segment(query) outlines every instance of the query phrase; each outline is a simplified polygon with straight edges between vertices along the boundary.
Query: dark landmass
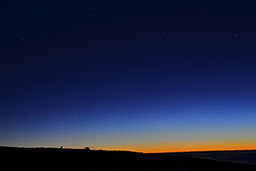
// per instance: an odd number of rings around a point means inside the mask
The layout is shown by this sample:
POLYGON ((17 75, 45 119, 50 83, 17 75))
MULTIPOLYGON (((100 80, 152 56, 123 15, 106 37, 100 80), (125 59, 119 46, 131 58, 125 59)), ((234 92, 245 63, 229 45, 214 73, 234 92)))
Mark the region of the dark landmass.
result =
POLYGON ((245 171, 250 170, 256 170, 256 166, 225 162, 213 161, 205 159, 200 159, 188 157, 174 156, 159 154, 147 154, 124 151, 100 151, 86 149, 86 150, 65 149, 47 148, 22 148, 0 147, 0 153, 2 157, 1 166, 5 170, 29 170, 46 171, 59 170, 64 171, 73 170, 84 170, 88 171, 95 170, 109 170, 113 171, 118 170, 131 171, 129 170, 146 171, 186 171, 214 171, 241 170, 245 171))
POLYGON ((212 160, 219 161, 231 162, 244 164, 251 165, 255 165, 256 167, 256 150, 239 150, 234 151, 214 151, 196 152, 192 152, 174 153, 164 153, 172 156, 187 157, 191 157, 195 158, 212 160))

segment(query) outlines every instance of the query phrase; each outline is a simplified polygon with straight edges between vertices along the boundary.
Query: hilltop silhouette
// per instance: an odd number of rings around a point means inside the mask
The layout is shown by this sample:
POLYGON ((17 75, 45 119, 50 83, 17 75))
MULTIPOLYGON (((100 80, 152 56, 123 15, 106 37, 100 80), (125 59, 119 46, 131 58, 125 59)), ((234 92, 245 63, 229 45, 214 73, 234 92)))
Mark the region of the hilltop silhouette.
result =
POLYGON ((6 170, 62 170, 63 171, 70 170, 126 170, 159 171, 169 170, 178 171, 196 171, 205 170, 210 171, 219 170, 217 171, 226 170, 244 170, 242 171, 256 170, 255 166, 223 162, 212 161, 203 159, 199 159, 188 157, 179 157, 160 154, 148 154, 125 151, 110 151, 96 150, 84 149, 82 150, 54 148, 22 148, 0 147, 0 153, 2 157, 2 168, 6 168, 6 170))

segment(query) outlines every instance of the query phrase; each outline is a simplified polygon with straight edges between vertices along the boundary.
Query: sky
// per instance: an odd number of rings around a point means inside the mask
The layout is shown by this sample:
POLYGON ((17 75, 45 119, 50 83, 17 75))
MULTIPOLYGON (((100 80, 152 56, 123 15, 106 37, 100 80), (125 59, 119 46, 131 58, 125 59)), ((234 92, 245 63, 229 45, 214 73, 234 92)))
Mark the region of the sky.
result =
POLYGON ((247 1, 217 2, 147 0, 135 1, 131 0, 117 1, 112 0, 58 1, 7 0, 0 2, 0 17, 1 21, 0 36, 0 146, 37 147, 59 147, 82 148, 86 146, 96 149, 129 150, 144 152, 162 152, 185 151, 255 149, 256 139, 256 23, 256 3, 247 1))

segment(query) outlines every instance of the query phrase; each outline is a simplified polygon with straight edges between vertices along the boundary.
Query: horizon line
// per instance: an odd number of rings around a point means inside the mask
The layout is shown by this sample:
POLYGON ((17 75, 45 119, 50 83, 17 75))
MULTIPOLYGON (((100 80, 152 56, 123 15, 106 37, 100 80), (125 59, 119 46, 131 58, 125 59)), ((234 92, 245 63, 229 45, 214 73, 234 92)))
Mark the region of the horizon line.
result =
MULTIPOLYGON (((167 151, 151 152, 147 152, 139 151, 124 149, 97 149, 89 147, 91 151, 101 151, 99 150, 106 151, 125 151, 141 153, 150 154, 154 154, 175 153, 181 153, 198 152, 222 152, 229 151, 227 152, 238 151, 256 151, 256 149, 218 149, 200 150, 194 150, 176 151, 167 151)), ((45 148, 62 149, 66 149, 79 150, 83 150, 88 147, 87 146, 83 147, 69 147, 59 146, 61 147, 53 146, 0 146, 0 148, 4 148, 2 147, 9 148, 35 148, 33 149, 40 148, 45 148)))

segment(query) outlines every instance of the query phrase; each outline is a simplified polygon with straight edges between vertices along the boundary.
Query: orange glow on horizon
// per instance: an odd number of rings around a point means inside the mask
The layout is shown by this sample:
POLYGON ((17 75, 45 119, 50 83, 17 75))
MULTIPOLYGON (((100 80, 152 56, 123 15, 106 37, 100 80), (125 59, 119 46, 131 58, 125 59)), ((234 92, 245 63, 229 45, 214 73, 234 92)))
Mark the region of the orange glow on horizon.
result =
POLYGON ((243 140, 245 141, 239 140, 233 141, 229 140, 231 141, 217 141, 197 142, 186 142, 166 143, 154 143, 130 145, 120 145, 102 146, 99 148, 96 147, 96 149, 109 150, 123 150, 139 152, 148 153, 156 153, 173 152, 177 152, 208 151, 223 151, 244 150, 251 150, 256 149, 256 140, 243 140))

